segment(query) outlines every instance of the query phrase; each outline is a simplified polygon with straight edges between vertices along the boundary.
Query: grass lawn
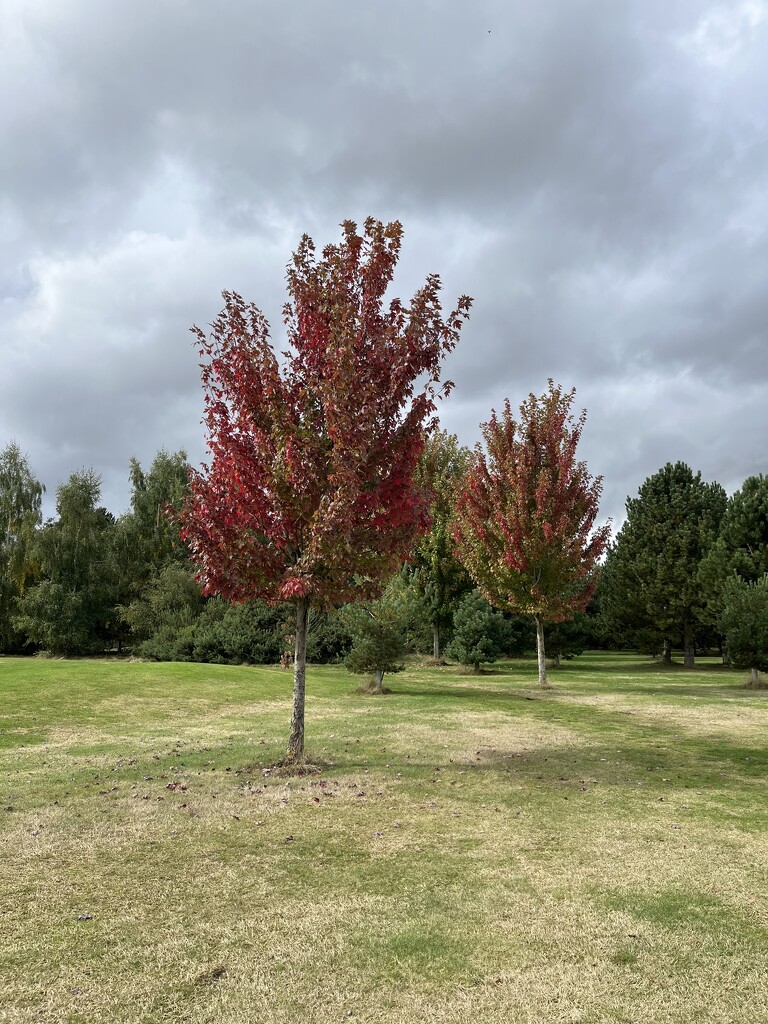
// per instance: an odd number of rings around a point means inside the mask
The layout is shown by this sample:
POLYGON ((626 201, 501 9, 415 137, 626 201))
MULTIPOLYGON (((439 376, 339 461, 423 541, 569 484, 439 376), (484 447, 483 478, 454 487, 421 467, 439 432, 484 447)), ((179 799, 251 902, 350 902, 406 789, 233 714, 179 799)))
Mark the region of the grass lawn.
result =
POLYGON ((307 751, 322 767, 316 776, 289 779, 262 772, 282 755, 289 731, 291 675, 279 669, 96 661, 0 660, 0 1022, 272 1024, 294 1022, 668 1022, 768 1022, 768 692, 744 690, 742 676, 708 663, 692 671, 652 665, 635 656, 584 655, 551 675, 555 691, 537 692, 534 662, 507 663, 477 677, 456 668, 413 668, 385 681, 395 692, 381 698, 357 693, 357 679, 332 666, 308 671, 307 751))

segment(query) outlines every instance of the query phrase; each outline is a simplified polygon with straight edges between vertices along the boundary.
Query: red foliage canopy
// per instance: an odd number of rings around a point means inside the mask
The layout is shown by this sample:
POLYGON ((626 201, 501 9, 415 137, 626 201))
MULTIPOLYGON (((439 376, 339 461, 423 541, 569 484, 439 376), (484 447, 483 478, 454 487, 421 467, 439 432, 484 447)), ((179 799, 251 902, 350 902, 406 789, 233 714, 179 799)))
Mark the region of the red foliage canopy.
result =
POLYGON ((407 307, 395 298, 384 308, 384 295, 391 281, 401 247, 402 225, 367 219, 362 237, 352 221, 344 222, 342 244, 326 246, 318 260, 311 238, 304 236, 287 269, 288 302, 283 310, 290 346, 281 365, 273 349, 265 316, 235 293, 224 293, 225 308, 213 323, 210 336, 194 327, 200 348, 210 463, 191 476, 191 495, 182 515, 183 531, 206 591, 237 601, 260 597, 270 601, 306 599, 318 603, 373 596, 408 555, 415 537, 428 526, 429 496, 414 485, 414 470, 428 429, 434 424, 435 398, 450 391, 451 382, 440 385, 441 360, 455 345, 472 301, 464 295, 445 319, 439 301, 440 277, 431 274, 407 307))
POLYGON ((576 391, 564 393, 549 380, 548 392, 539 398, 532 394, 520 407, 520 423, 513 420, 508 400, 500 417, 493 413, 490 422, 482 426, 488 456, 477 446, 474 463, 466 477, 454 511, 453 533, 460 558, 486 598, 493 603, 549 621, 564 621, 586 607, 596 584, 595 568, 609 541, 609 525, 594 529, 603 479, 591 477, 584 462, 575 458, 585 419, 584 412, 575 423, 569 413, 576 391))

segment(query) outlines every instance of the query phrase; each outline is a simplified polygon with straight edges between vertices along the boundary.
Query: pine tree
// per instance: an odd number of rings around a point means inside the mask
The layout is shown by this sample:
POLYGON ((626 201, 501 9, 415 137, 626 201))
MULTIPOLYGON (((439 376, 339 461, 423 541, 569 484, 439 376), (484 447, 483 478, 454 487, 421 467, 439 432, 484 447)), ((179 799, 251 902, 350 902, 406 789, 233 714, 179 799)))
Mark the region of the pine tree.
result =
POLYGON ((726 507, 726 495, 720 484, 707 484, 684 463, 668 464, 641 485, 637 497, 626 500, 627 517, 607 561, 601 597, 603 612, 615 632, 652 638, 666 661, 671 660, 672 643, 682 641, 685 667, 693 667, 696 631, 702 620, 704 601, 698 578, 699 567, 716 535, 726 507))

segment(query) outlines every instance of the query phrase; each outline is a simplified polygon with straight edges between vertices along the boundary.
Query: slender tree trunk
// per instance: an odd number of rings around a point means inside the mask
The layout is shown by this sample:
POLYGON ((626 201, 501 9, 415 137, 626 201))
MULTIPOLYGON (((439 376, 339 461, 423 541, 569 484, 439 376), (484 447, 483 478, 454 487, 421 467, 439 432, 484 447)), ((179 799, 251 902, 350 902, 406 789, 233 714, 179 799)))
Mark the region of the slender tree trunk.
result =
POLYGON ((750 686, 756 687, 760 687, 760 679, 759 670, 754 667, 750 669, 750 686))
POLYGON ((306 598, 296 603, 296 625, 293 702, 291 729, 286 757, 287 764, 299 761, 304 757, 306 651, 307 627, 309 602, 306 598))
POLYGON ((435 661, 439 661, 441 656, 439 626, 433 622, 433 657, 435 661))
POLYGON ((690 624, 686 623, 684 627, 683 643, 684 647, 684 667, 689 668, 693 668, 695 664, 695 650, 693 630, 690 624))
POLYGON ((385 670, 379 669, 374 670, 373 687, 373 693, 382 694, 384 671, 385 670))
POLYGON ((560 653, 556 653, 553 657, 552 662, 552 668, 561 668, 561 657, 560 653))
POLYGON ((671 641, 666 637, 663 642, 663 646, 662 663, 669 666, 672 662, 672 652, 671 641))
POLYGON ((536 626, 538 669, 538 682, 540 687, 548 689, 550 685, 547 679, 543 621, 539 615, 534 615, 534 619, 536 626))

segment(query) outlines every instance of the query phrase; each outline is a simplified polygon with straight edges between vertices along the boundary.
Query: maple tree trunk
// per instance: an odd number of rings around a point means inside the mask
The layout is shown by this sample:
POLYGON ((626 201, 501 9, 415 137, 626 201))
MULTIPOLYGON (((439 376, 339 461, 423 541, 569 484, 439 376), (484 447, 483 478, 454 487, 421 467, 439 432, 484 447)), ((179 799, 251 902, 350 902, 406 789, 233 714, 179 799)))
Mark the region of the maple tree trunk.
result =
POLYGON ((750 686, 756 687, 760 687, 760 679, 759 670, 754 667, 750 669, 750 686))
POLYGON ((663 642, 663 647, 662 664, 668 665, 672 663, 672 651, 671 642, 669 639, 665 638, 663 642))
POLYGON ((290 734, 286 758, 286 762, 291 763, 301 760, 304 755, 304 746, 306 651, 307 627, 309 604, 308 599, 302 599, 296 603, 296 629, 294 671, 293 705, 290 734))
POLYGON ((433 624, 433 657, 435 661, 439 661, 441 656, 440 641, 439 628, 437 624, 433 624))
POLYGON ((538 665, 538 678, 539 686, 543 688, 548 688, 550 684, 548 682, 546 668, 546 662, 543 621, 539 615, 534 615, 536 627, 538 665))

